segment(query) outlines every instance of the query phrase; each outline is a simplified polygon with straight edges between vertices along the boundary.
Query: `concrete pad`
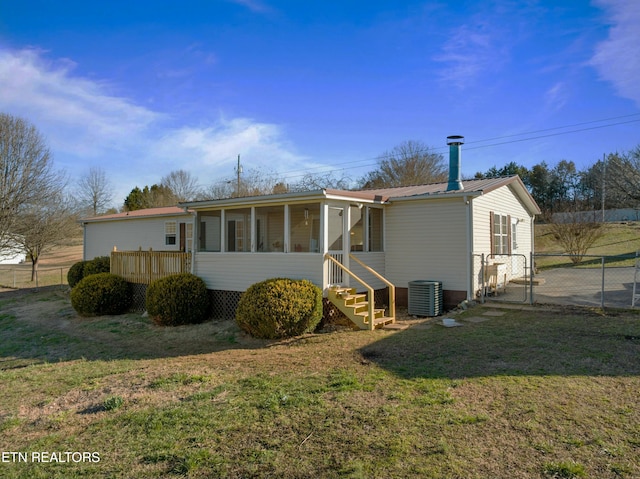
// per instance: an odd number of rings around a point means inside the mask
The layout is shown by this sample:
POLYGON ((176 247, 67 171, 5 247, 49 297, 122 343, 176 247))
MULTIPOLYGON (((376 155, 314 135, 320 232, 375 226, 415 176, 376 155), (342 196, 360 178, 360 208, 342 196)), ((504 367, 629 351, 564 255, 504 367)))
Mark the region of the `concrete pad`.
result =
POLYGON ((483 313, 483 316, 487 316, 496 317, 504 316, 506 313, 502 311, 488 311, 483 313))
POLYGON ((445 327, 456 327, 463 326, 463 324, 451 318, 443 318, 442 321, 436 324, 440 324, 445 327))

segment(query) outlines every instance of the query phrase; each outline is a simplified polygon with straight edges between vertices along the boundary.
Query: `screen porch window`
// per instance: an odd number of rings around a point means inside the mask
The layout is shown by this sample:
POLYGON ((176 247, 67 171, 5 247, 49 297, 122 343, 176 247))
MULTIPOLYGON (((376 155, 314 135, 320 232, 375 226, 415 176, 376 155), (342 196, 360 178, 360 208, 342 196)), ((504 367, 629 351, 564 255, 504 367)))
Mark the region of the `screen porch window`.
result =
POLYGON ((310 203, 308 204, 297 204, 289 206, 290 240, 292 247, 288 248, 290 252, 309 253, 318 253, 320 241, 320 203, 310 203))
POLYGON ((257 243, 256 252, 284 252, 284 239, 285 235, 284 226, 284 206, 270 206, 268 207, 259 207, 255 209, 256 221, 256 239, 257 243))
POLYGON ((383 210, 378 208, 368 208, 368 252, 379 252, 383 251, 383 210))
POLYGON ((352 252, 379 252, 383 251, 383 234, 382 209, 369 207, 360 207, 352 205, 350 211, 350 248, 352 252))
POLYGON ((169 221, 165 223, 165 245, 176 245, 177 225, 175 221, 169 221))
POLYGON ((226 210, 226 252, 251 252, 251 208, 243 208, 241 209, 226 210))
POLYGON ((208 252, 221 252, 221 211, 208 211, 199 214, 198 217, 199 220, 197 233, 198 235, 198 243, 199 251, 208 252))

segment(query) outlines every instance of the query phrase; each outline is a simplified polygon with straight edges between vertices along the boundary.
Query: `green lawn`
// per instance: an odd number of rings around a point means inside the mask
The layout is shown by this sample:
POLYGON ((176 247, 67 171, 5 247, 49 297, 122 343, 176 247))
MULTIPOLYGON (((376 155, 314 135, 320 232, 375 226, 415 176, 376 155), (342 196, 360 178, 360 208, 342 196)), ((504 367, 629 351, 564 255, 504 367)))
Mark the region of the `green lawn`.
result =
POLYGON ((163 329, 137 315, 83 319, 76 316, 63 293, 42 291, 19 297, 0 296, 0 449, 0 478, 179 478, 240 477, 523 478, 581 477, 596 478, 640 478, 640 316, 631 312, 600 313, 576 309, 540 310, 474 308, 456 317, 465 326, 447 329, 430 320, 414 321, 406 331, 346 331, 311 335, 280 342, 249 339, 230 321, 163 329), (5 454, 11 452, 24 453, 26 462, 5 454))
MULTIPOLYGON (((619 258, 607 258, 606 263, 607 267, 632 266, 635 262, 635 255, 640 249, 640 222, 630 222, 626 223, 608 223, 602 226, 604 233, 588 251, 580 267, 601 267, 601 256, 619 256, 619 258)), ((536 256, 536 265, 541 269, 553 267, 574 266, 569 257, 561 257, 563 250, 550 231, 549 225, 542 224, 536 225, 535 248, 535 253, 545 255, 558 255, 556 256, 536 256)))

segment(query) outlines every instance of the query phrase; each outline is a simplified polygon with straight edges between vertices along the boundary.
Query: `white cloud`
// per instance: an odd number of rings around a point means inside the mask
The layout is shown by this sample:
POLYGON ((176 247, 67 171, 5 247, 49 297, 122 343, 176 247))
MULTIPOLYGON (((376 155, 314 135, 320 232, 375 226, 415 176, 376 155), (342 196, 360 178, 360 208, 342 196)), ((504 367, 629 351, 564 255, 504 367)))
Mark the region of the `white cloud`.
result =
POLYGON ((464 89, 471 85, 480 75, 488 71, 495 70, 503 63, 506 53, 503 47, 499 47, 499 29, 492 26, 487 20, 478 17, 472 24, 462 24, 453 30, 449 39, 443 46, 442 52, 433 59, 445 65, 440 72, 441 80, 454 85, 460 89, 464 89))
POLYGON ((277 125, 245 118, 224 119, 197 126, 186 125, 168 126, 173 119, 168 115, 140 106, 133 100, 115 95, 112 86, 107 83, 73 75, 75 64, 68 60, 52 62, 44 60, 44 53, 33 49, 13 51, 0 48, 0 111, 25 118, 35 125, 45 137, 54 154, 56 163, 61 164, 74 175, 80 175, 92 165, 101 166, 117 186, 116 198, 124 197, 135 186, 151 185, 173 170, 185 169, 200 177, 200 182, 204 185, 233 174, 233 166, 239 153, 246 167, 266 167, 274 171, 282 172, 309 166, 288 141, 282 128, 277 125))
POLYGON ((189 158, 189 164, 212 171, 219 168, 228 168, 227 174, 233 174, 232 166, 236 163, 238 153, 244 163, 253 167, 267 167, 275 170, 284 171, 291 168, 293 163, 303 161, 303 157, 292 152, 293 148, 288 143, 284 137, 282 128, 273 124, 261 123, 245 118, 228 119, 221 118, 215 124, 202 127, 187 126, 168 132, 154 145, 153 156, 167 163, 174 161, 189 158))
POLYGON ((243 6, 247 8, 251 11, 255 13, 267 13, 271 11, 271 7, 270 7, 261 0, 229 0, 233 3, 243 6))
POLYGON ((99 82, 73 76, 74 63, 68 60, 47 63, 42 57, 42 52, 34 50, 24 50, 16 51, 0 50, 0 110, 26 118, 45 134, 53 149, 77 155, 92 157, 100 154, 104 149, 123 148, 131 145, 136 136, 142 134, 152 124, 164 116, 139 106, 128 100, 110 94, 108 86, 99 82))
POLYGON ((559 111, 567 104, 569 96, 567 86, 565 82, 559 81, 547 90, 545 94, 545 104, 548 110, 555 111, 559 111))
POLYGON ((640 72, 640 3, 636 0, 598 0, 593 3, 606 11, 611 25, 607 39, 601 42, 596 46, 594 54, 590 61, 590 65, 594 66, 602 79, 612 83, 617 92, 621 96, 632 100, 640 107, 640 84, 638 80, 640 72))

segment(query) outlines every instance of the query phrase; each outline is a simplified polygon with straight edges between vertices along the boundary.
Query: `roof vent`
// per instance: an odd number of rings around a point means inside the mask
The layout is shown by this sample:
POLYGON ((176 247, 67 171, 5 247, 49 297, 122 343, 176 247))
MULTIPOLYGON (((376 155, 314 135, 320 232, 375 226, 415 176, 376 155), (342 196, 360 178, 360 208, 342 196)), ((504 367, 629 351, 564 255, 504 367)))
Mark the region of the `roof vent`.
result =
POLYGON ((458 191, 464 189, 460 178, 461 152, 461 146, 464 142, 464 137, 457 135, 447 136, 447 143, 449 146, 449 177, 447 191, 458 191))

